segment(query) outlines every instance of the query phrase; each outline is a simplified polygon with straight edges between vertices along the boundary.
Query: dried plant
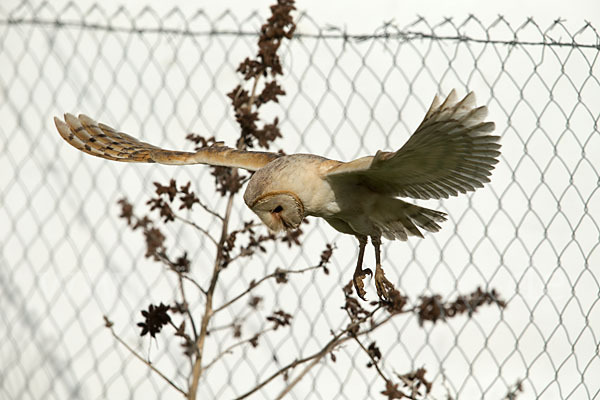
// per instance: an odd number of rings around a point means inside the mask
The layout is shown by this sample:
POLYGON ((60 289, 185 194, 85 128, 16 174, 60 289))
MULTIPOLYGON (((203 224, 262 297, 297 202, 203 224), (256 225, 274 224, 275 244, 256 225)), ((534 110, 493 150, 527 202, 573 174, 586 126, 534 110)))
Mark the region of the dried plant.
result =
MULTIPOLYGON (((132 230, 142 232, 146 247, 145 257, 158 262, 177 276, 179 287, 178 299, 166 300, 166 304, 152 304, 140 312, 144 320, 136 322, 142 336, 149 335, 154 340, 168 330, 181 341, 183 356, 189 358, 191 366, 187 388, 182 387, 137 352, 115 333, 112 320, 105 316, 105 325, 119 342, 187 399, 196 399, 200 380, 204 373, 237 348, 243 346, 260 347, 261 337, 279 329, 288 329, 294 322, 294 315, 282 309, 274 309, 266 318, 265 328, 243 339, 245 317, 233 318, 231 322, 221 327, 210 326, 214 316, 244 299, 250 312, 256 312, 263 300, 254 290, 269 279, 284 286, 296 274, 321 271, 329 275, 328 265, 335 252, 335 245, 327 243, 314 266, 297 269, 276 268, 272 273, 250 282, 248 287, 216 307, 214 296, 222 271, 240 260, 268 250, 269 244, 278 241, 292 247, 301 243, 302 229, 289 231, 282 237, 262 233, 255 222, 248 221, 232 229, 232 205, 247 177, 234 168, 211 167, 218 193, 228 198, 224 215, 202 203, 188 183, 180 185, 173 178, 165 185, 155 182, 155 196, 148 200, 149 214, 138 215, 130 202, 125 198, 118 201, 121 217, 132 230), (186 223, 211 240, 215 247, 215 256, 208 286, 204 287, 194 279, 193 272, 197 260, 190 260, 186 251, 175 255, 166 245, 166 236, 161 227, 170 223, 186 223), (213 237, 207 229, 179 215, 180 210, 195 210, 200 207, 220 221, 220 237, 213 237), (230 329, 235 340, 211 360, 206 360, 205 351, 209 334, 219 329, 230 329), (204 300, 202 313, 196 315, 189 309, 184 282, 200 291, 204 300)), ((369 335, 402 314, 416 315, 421 325, 427 321, 437 323, 462 314, 472 315, 483 306, 493 304, 503 309, 505 304, 494 290, 489 291, 479 290, 445 303, 440 295, 422 296, 409 307, 410 300, 391 286, 387 301, 379 301, 366 305, 354 297, 352 281, 342 288, 345 300, 342 308, 348 323, 336 331, 326 332, 332 337, 321 349, 306 357, 296 359, 260 381, 256 386, 237 399, 247 398, 280 376, 285 379, 286 386, 277 398, 283 398, 316 365, 326 357, 336 363, 336 352, 345 342, 353 342, 364 351, 367 361, 364 367, 376 371, 383 381, 381 395, 389 399, 426 398, 433 385, 426 377, 426 368, 421 368, 402 374, 385 372, 386 345, 371 340, 369 335)), ((267 103, 276 101, 286 93, 275 79, 284 72, 277 52, 283 40, 292 38, 296 26, 290 13, 295 9, 293 0, 279 0, 271 9, 272 15, 261 28, 256 59, 246 58, 237 68, 244 82, 228 93, 240 131, 237 149, 258 147, 269 148, 281 134, 277 117, 271 122, 261 122, 259 110, 267 103), (265 80, 259 93, 259 79, 265 80)), ((215 138, 191 134, 186 138, 201 147, 221 145, 215 138)))

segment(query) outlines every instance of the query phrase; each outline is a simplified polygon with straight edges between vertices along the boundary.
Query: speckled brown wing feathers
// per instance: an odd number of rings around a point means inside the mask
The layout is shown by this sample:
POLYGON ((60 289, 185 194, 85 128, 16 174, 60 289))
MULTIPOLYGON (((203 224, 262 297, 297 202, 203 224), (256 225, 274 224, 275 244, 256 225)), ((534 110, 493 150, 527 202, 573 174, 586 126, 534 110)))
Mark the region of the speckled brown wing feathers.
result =
POLYGON ((195 152, 188 152, 168 150, 141 141, 123 132, 119 132, 107 125, 95 121, 85 115, 74 116, 66 113, 63 121, 55 117, 54 121, 59 134, 72 146, 88 154, 102 158, 116 161, 129 162, 157 163, 173 165, 204 164, 243 168, 252 171, 258 170, 273 160, 279 157, 278 153, 243 151, 223 146, 214 146, 202 148, 195 152))

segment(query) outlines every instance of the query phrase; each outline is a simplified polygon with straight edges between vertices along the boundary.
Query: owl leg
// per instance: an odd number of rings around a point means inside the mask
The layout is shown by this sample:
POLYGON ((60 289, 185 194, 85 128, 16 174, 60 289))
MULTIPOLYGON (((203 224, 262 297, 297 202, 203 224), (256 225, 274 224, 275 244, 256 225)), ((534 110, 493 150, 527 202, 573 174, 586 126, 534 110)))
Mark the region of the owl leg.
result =
POLYGON ((365 297, 366 293, 363 280, 367 274, 372 276, 372 271, 369 269, 362 269, 364 254, 367 242, 367 236, 356 236, 359 242, 359 252, 357 265, 353 277, 353 283, 357 294, 361 299, 366 301, 365 297))
POLYGON ((378 296, 381 300, 386 302, 391 300, 389 299, 391 298, 390 293, 395 289, 392 283, 386 278, 383 270, 381 266, 380 255, 381 237, 371 237, 371 241, 375 249, 376 265, 375 280, 375 284, 377 291, 378 296))

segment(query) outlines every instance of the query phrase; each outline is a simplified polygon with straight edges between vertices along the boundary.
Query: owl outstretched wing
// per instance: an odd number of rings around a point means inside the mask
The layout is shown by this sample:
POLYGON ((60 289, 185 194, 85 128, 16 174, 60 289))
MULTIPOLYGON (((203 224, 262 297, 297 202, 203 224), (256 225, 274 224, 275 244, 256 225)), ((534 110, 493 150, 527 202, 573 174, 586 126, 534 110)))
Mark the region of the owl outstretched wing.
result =
POLYGON ((168 150, 141 141, 127 134, 117 131, 109 126, 97 122, 85 115, 76 116, 66 113, 63 121, 55 117, 54 121, 59 134, 72 146, 88 154, 110 160, 128 162, 156 163, 174 165, 203 164, 242 168, 252 171, 256 171, 281 155, 276 153, 248 151, 244 151, 218 145, 199 149, 195 152, 188 152, 168 150))
POLYGON ((438 199, 473 191, 488 181, 500 154, 499 136, 491 135, 495 127, 494 122, 484 122, 488 110, 486 106, 476 107, 474 93, 470 93, 463 99, 459 101, 454 89, 442 104, 436 95, 423 121, 406 143, 396 152, 379 152, 374 156, 365 157, 346 163, 341 163, 333 166, 324 173, 324 178, 333 182, 342 181, 363 185, 376 192, 397 196, 421 199, 438 199))

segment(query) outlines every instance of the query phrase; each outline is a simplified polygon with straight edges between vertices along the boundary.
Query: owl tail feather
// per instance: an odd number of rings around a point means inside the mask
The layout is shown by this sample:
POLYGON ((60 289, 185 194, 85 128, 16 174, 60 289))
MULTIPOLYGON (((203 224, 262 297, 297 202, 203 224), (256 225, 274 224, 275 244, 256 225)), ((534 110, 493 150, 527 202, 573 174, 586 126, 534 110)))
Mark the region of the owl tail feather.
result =
POLYGON ((371 220, 376 227, 381 230, 381 233, 386 239, 406 241, 409 236, 417 236, 423 239, 422 229, 431 232, 437 232, 442 228, 438 223, 444 222, 447 218, 447 214, 405 202, 399 199, 388 197, 382 197, 377 200, 373 211, 370 215, 371 220))

